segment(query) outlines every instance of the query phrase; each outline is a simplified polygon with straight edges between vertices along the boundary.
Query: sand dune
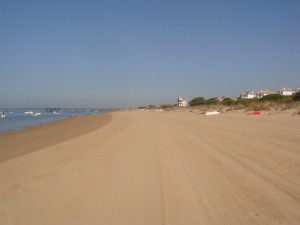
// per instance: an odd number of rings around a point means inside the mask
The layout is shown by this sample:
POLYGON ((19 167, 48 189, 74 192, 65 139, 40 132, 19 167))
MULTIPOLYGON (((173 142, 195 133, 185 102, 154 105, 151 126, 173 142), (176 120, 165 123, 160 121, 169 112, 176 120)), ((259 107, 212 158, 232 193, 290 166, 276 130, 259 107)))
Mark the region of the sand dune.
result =
MULTIPOLYGON (((88 120, 84 123, 77 122, 85 132, 63 139, 52 137, 51 143, 47 143, 47 135, 53 129, 59 130, 64 121, 58 122, 57 127, 31 128, 39 130, 38 148, 36 139, 27 131, 15 132, 9 137, 0 134, 0 146, 6 146, 5 150, 1 149, 1 155, 10 150, 16 152, 20 146, 20 142, 14 142, 14 137, 28 137, 23 146, 27 151, 4 158, 0 164, 0 224, 63 225, 67 224, 140 225, 166 225, 173 224, 182 225, 205 224, 223 225, 264 224, 300 224, 300 137, 299 133, 300 117, 280 115, 272 116, 248 116, 234 113, 208 117, 186 112, 132 112, 112 112, 109 120, 93 122, 95 129, 86 129, 91 125, 88 120)), ((75 125, 61 133, 74 131, 79 128, 75 125)))

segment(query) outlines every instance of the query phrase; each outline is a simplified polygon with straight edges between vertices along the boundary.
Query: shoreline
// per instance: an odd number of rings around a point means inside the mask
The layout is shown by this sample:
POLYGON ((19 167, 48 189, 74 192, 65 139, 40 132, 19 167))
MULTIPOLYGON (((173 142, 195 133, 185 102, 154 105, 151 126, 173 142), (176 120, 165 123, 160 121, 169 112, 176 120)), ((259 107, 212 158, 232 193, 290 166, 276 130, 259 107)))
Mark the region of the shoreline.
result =
POLYGON ((99 114, 85 114, 73 116, 70 115, 65 117, 56 119, 54 120, 46 121, 31 125, 27 125, 23 127, 18 128, 10 130, 1 131, 0 134, 0 135, 10 133, 23 131, 28 129, 35 128, 52 123, 61 122, 59 121, 67 120, 73 118, 75 118, 87 116, 91 116, 91 115, 95 116, 105 114, 103 113, 99 114))
POLYGON ((22 131, 27 129, 34 128, 50 123, 53 123, 61 121, 69 118, 70 117, 66 117, 64 118, 60 118, 56 120, 43 122, 36 124, 31 125, 27 125, 23 127, 18 128, 9 130, 0 131, 0 135, 9 133, 22 131))
POLYGON ((109 113, 103 113, 96 115, 86 115, 75 117, 69 117, 61 119, 54 121, 43 123, 38 125, 10 131, 0 133, 0 163, 4 162, 17 157, 57 144, 70 139, 75 138, 82 135, 95 130, 107 124, 111 121, 111 117, 109 113))
MULTIPOLYGON (((0 134, 15 131, 21 130, 25 128, 33 127, 51 122, 53 122, 71 117, 89 115, 97 115, 101 113, 97 113, 91 112, 93 113, 83 112, 74 112, 67 111, 57 114, 51 113, 53 112, 41 111, 42 115, 36 117, 30 116, 27 114, 25 114, 24 110, 20 111, 21 110, 12 110, 9 112, 5 113, 6 117, 2 119, 1 117, 0 120, 0 134)), ((32 112, 34 111, 32 110, 28 110, 32 112)), ((40 111, 35 111, 38 112, 40 111)))

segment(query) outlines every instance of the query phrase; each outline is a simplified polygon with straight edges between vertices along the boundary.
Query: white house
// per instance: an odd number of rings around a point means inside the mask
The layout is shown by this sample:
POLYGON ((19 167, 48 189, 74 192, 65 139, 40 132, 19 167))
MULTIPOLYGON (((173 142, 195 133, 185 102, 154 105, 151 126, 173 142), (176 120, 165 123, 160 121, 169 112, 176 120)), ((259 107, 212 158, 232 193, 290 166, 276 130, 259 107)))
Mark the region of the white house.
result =
POLYGON ((181 97, 179 96, 177 100, 178 102, 178 106, 183 106, 183 107, 187 106, 187 99, 185 97, 181 97))
POLYGON ((252 90, 252 92, 247 92, 249 91, 245 92, 244 92, 240 94, 240 98, 245 99, 251 99, 255 98, 255 94, 252 90))
POLYGON ((262 91, 262 90, 258 92, 255 92, 255 98, 261 98, 269 94, 273 94, 273 92, 271 92, 267 90, 268 91, 262 91))
POLYGON ((271 94, 275 92, 266 91, 260 90, 262 91, 255 92, 251 91, 253 92, 246 91, 248 92, 244 92, 240 94, 240 98, 245 99, 261 98, 269 94, 271 94))
POLYGON ((279 91, 279 93, 280 95, 289 96, 293 94, 293 90, 289 89, 291 88, 286 88, 284 87, 283 89, 279 91))

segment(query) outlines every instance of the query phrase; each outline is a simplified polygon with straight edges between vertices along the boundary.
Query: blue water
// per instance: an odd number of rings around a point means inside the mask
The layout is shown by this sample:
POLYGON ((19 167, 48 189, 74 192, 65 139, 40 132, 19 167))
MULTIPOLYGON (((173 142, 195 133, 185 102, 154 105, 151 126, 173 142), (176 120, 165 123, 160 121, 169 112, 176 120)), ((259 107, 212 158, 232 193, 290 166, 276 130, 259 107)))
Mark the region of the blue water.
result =
POLYGON ((54 114, 51 112, 46 112, 42 110, 39 110, 31 109, 31 111, 36 112, 40 112, 43 114, 41 115, 36 117, 24 114, 25 111, 30 111, 30 109, 22 110, 12 110, 6 109, 5 111, 1 110, 0 111, 0 112, 4 112, 6 116, 5 118, 0 118, 0 133, 6 132, 9 131, 19 130, 28 127, 30 127, 45 123, 62 119, 72 116, 76 115, 76 116, 92 114, 99 114, 99 112, 97 111, 64 111, 60 113, 62 114, 54 114))

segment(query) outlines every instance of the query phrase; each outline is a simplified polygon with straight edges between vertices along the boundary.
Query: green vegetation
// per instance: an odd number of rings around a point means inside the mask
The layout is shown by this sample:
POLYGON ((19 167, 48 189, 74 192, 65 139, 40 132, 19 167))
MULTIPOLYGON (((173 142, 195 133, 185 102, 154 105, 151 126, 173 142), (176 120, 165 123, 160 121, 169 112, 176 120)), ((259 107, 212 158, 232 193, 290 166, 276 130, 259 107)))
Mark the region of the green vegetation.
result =
POLYGON ((153 109, 157 107, 155 105, 151 105, 151 104, 146 108, 151 109, 153 109))
MULTIPOLYGON (((229 98, 225 98, 221 101, 218 100, 218 98, 212 98, 206 99, 203 97, 197 97, 193 99, 188 104, 193 107, 198 106, 208 107, 211 106, 226 106, 230 109, 246 109, 247 111, 254 110, 269 110, 274 107, 277 109, 278 107, 282 109, 283 105, 285 108, 292 107, 292 102, 300 101, 300 92, 298 92, 292 96, 285 96, 278 94, 270 94, 263 97, 259 99, 258 98, 248 99, 244 99, 240 98, 236 99, 229 98)), ((163 109, 170 110, 176 108, 178 104, 163 104, 159 106, 163 109)), ((153 105, 149 105, 148 107, 142 106, 138 108, 145 108, 152 109, 156 107, 153 105)))
POLYGON ((224 100, 220 103, 226 106, 236 105, 237 103, 237 101, 233 100, 230 98, 224 98, 226 99, 222 99, 224 100))
POLYGON ((293 95, 293 100, 296 101, 300 101, 300 92, 298 92, 293 95))
POLYGON ((211 98, 206 100, 202 97, 198 97, 193 99, 189 102, 191 107, 198 106, 202 106, 206 109, 210 106, 219 106, 223 105, 229 108, 225 110, 244 109, 247 111, 268 111, 274 108, 275 109, 285 110, 290 109, 295 107, 296 101, 300 101, 300 92, 298 92, 292 96, 285 96, 278 94, 270 94, 263 97, 259 99, 258 98, 248 99, 244 99, 240 98, 238 99, 224 98, 223 101, 220 101, 216 98, 211 98))
POLYGON ((212 98, 205 100, 205 103, 203 104, 208 105, 215 105, 219 103, 217 102, 219 102, 217 98, 212 98))
POLYGON ((211 98, 206 100, 202 97, 196 97, 198 98, 194 98, 193 100, 189 102, 190 106, 210 105, 222 105, 226 106, 239 105, 248 105, 251 103, 256 102, 259 100, 257 99, 240 99, 234 100, 230 98, 226 98, 222 100, 224 101, 218 101, 218 99, 216 98, 211 98))
POLYGON ((248 105, 255 102, 258 102, 258 99, 241 99, 241 98, 237 100, 236 103, 239 104, 244 105, 248 105))
POLYGON ((177 104, 162 104, 160 107, 163 109, 169 109, 173 108, 177 106, 177 104))
POLYGON ((205 99, 202 97, 197 97, 193 99, 189 102, 190 106, 195 106, 204 105, 205 103, 205 99))
POLYGON ((295 101, 300 101, 300 91, 292 96, 285 96, 278 94, 270 94, 265 96, 260 99, 256 98, 250 99, 242 99, 240 98, 236 100, 230 99, 232 98, 224 98, 223 101, 218 101, 218 99, 216 98, 211 98, 206 100, 202 97, 198 97, 193 99, 189 102, 190 106, 213 105, 219 105, 230 106, 239 105, 248 107, 249 106, 251 108, 255 108, 254 105, 259 105, 259 107, 260 108, 264 108, 266 107, 262 105, 264 104, 258 104, 261 102, 266 102, 287 103, 291 103, 295 101))
POLYGON ((267 95, 261 98, 260 101, 268 101, 277 102, 284 99, 285 97, 283 95, 277 94, 271 94, 267 95))

